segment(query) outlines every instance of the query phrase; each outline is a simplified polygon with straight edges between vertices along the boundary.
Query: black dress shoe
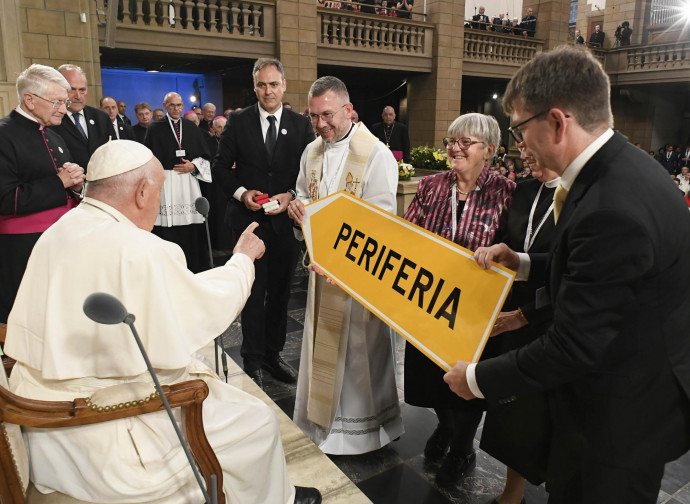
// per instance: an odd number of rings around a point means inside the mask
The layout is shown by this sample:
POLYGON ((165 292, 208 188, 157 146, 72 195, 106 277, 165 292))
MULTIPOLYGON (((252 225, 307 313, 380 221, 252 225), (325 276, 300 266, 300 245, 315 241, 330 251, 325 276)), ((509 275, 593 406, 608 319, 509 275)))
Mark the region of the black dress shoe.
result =
POLYGON ((449 448, 452 434, 441 429, 440 424, 427 441, 424 451, 424 454, 426 462, 435 463, 440 461, 446 454, 449 448))
POLYGON ((439 486, 444 487, 454 486, 464 475, 475 467, 476 463, 476 454, 473 450, 470 454, 455 455, 451 451, 445 459, 436 476, 436 482, 439 486))
POLYGON ((270 373, 275 379, 287 383, 294 383, 297 378, 297 372, 279 356, 275 357, 277 358, 264 360, 262 368, 270 373))
POLYGON ((309 487, 302 487, 296 486, 295 489, 296 490, 295 495, 294 504, 320 504, 322 501, 322 497, 318 489, 309 487))
POLYGON ((247 372, 247 374, 263 391, 264 389, 263 376, 263 373, 261 369, 257 369, 252 371, 247 372))

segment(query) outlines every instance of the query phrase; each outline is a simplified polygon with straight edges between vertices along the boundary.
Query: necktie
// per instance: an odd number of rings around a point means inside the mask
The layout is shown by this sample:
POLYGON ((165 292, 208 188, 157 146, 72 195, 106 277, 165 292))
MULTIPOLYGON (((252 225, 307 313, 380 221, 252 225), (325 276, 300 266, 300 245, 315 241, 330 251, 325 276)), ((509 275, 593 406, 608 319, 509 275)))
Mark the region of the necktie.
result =
POLYGON ((276 141, 277 134, 276 136, 275 125, 276 119, 274 115, 269 115, 268 118, 269 123, 269 127, 266 134, 265 145, 268 156, 270 162, 272 159, 276 141))
POLYGON ((80 121, 80 119, 81 113, 77 112, 72 114, 73 119, 75 124, 75 126, 78 131, 83 137, 84 139, 88 138, 86 133, 82 127, 80 121))
POLYGON ((116 135, 116 139, 120 140, 119 133, 119 128, 118 123, 116 120, 113 124, 116 135))
POLYGON ((568 191, 559 184, 556 189, 554 193, 554 220, 557 224, 560 212, 567 197, 568 191))

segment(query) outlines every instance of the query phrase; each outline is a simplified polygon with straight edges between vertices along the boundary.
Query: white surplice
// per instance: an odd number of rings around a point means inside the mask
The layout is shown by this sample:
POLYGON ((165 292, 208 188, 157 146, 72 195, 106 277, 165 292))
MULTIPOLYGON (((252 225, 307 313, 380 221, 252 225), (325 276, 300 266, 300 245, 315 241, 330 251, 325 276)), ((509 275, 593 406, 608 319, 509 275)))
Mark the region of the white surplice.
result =
MULTIPOLYGON (((154 390, 142 357, 126 324, 100 325, 88 319, 81 308, 87 295, 97 291, 115 295, 136 317, 135 325, 163 385, 201 377, 209 384, 210 393, 203 406, 204 428, 223 469, 224 489, 229 502, 254 503, 293 503, 295 490, 288 480, 277 418, 270 408, 254 397, 220 381, 206 364, 192 355, 229 327, 249 295, 254 276, 253 264, 247 256, 238 253, 224 266, 197 274, 188 271, 181 248, 137 227, 115 209, 88 197, 44 233, 35 246, 9 320, 5 351, 18 360, 10 379, 11 391, 25 397, 46 400, 70 400, 76 397, 87 397, 109 386, 132 382, 146 382, 154 390)), ((26 429, 33 482, 42 493, 57 491, 91 502, 142 503, 175 503, 200 502, 202 497, 165 411, 101 424, 63 429, 26 429)))
MULTIPOLYGON (((338 399, 334 419, 329 430, 308 420, 307 415, 311 370, 310 347, 313 343, 314 273, 310 277, 299 373, 293 420, 319 447, 324 453, 340 455, 365 453, 381 448, 404 433, 395 379, 394 362, 389 327, 349 296, 345 303, 345 316, 341 339, 345 352, 338 357, 335 386, 338 399)), ((378 141, 369 157, 362 182, 362 199, 395 214, 398 177, 397 164, 389 149, 378 141)), ((344 176, 342 168, 349 149, 349 142, 355 132, 354 128, 347 137, 336 143, 324 145, 324 168, 319 187, 319 198, 324 197, 337 191, 339 177, 344 176)), ((307 150, 302 157, 296 188, 297 197, 305 203, 309 201, 306 167, 307 150)))

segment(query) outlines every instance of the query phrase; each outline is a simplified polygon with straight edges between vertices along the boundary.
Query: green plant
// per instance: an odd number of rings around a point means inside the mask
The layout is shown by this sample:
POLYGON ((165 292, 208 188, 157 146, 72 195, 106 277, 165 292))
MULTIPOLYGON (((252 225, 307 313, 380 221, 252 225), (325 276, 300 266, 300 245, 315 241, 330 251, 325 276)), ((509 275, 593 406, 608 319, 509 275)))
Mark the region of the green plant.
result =
POLYGON ((403 181, 412 179, 410 178, 415 175, 415 169, 413 165, 406 163, 399 161, 398 162, 399 176, 399 180, 403 181))
POLYGON ((423 169, 441 171, 450 169, 450 164, 448 161, 446 152, 440 149, 436 149, 428 146, 420 146, 413 148, 410 155, 413 166, 418 169, 423 169))

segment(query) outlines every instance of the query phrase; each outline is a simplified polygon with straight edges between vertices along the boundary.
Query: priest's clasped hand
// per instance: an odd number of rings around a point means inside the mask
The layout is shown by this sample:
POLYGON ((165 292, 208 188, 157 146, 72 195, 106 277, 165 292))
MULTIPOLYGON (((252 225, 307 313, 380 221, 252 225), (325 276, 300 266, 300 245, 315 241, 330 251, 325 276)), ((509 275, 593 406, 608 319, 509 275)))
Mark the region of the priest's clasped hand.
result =
POLYGON ((77 192, 81 191, 81 190, 85 177, 84 169, 76 163, 66 162, 62 167, 58 169, 58 176, 66 189, 71 189, 77 192))
POLYGON ((182 163, 174 165, 173 170, 180 174, 190 173, 195 170, 195 165, 190 161, 186 159, 182 158, 182 163))
POLYGON ((463 361, 457 361, 451 370, 445 374, 443 378, 453 392, 462 398, 468 400, 476 398, 476 397, 471 391, 468 384, 466 372, 470 363, 463 361))

